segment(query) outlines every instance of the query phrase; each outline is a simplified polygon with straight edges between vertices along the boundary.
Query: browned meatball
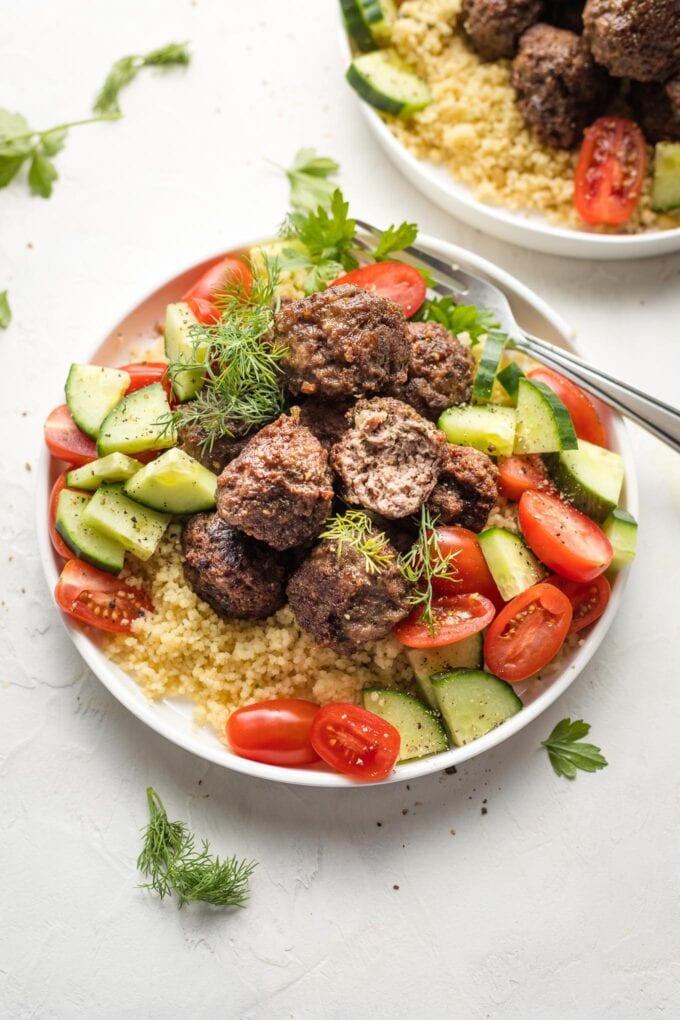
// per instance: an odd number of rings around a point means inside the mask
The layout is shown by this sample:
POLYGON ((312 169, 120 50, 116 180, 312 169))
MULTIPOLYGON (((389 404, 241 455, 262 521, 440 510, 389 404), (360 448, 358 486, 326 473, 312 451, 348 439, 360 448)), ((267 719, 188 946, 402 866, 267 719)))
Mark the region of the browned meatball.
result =
MULTIPOLYGON (((407 616, 411 608, 408 602, 409 587, 394 561, 376 573, 368 572, 363 555, 351 544, 344 542, 339 556, 335 541, 323 539, 290 578, 287 590, 289 603, 300 626, 311 634, 318 644, 330 647, 340 654, 351 654, 363 643, 385 637, 395 624, 407 616)), ((396 551, 387 543, 383 551, 396 560, 396 551)))
POLYGON ((676 0, 588 0, 584 10, 584 36, 596 61, 607 68, 614 77, 626 77, 645 82, 663 82, 680 69, 680 3, 676 0))
POLYGON ((343 498, 389 519, 398 519, 417 512, 430 494, 439 476, 445 441, 445 435, 403 402, 388 396, 358 401, 352 413, 352 426, 331 450, 331 464, 341 481, 343 498))
POLYGON ((483 59, 492 61, 502 58, 512 58, 516 52, 518 40, 526 29, 539 20, 543 9, 543 0, 463 0, 460 23, 472 46, 483 59))
POLYGON ((291 417, 283 415, 274 422, 260 430, 247 444, 241 454, 226 467, 219 477, 216 497, 218 513, 226 522, 276 549, 285 550, 312 540, 319 532, 329 513, 333 496, 332 482, 327 453, 311 432, 291 417))
POLYGON ((498 469, 487 455, 470 447, 448 445, 439 480, 428 501, 428 508, 439 517, 441 523, 458 525, 476 532, 483 530, 489 515, 496 502, 498 493, 497 486, 498 469))
POLYGON ((401 308, 392 301, 352 285, 341 285, 282 306, 275 318, 276 340, 289 349, 282 362, 288 388, 293 395, 315 395, 336 399, 379 392, 392 382, 405 382, 409 351, 405 317, 401 308))
POLYGON ((354 402, 349 400, 333 402, 320 398, 309 398, 300 405, 299 421, 313 433, 322 445, 328 452, 349 427, 347 413, 354 402))
POLYGON ((185 577, 196 594, 211 606, 218 615, 224 618, 254 619, 267 618, 285 603, 286 562, 282 554, 251 538, 226 523, 215 513, 203 513, 191 517, 183 527, 181 541, 184 560, 183 565, 185 577))
POLYGON ((572 148, 580 141, 584 128, 604 110, 610 94, 610 80, 604 70, 596 66, 583 39, 574 33, 541 23, 534 26, 522 35, 518 54, 512 64, 512 84, 516 90, 519 109, 525 121, 540 141, 557 148, 572 148))
POLYGON ((635 83, 632 92, 632 100, 641 126, 648 141, 654 143, 664 140, 673 141, 680 141, 680 73, 663 84, 648 83, 644 84, 635 83))
POLYGON ((178 446, 214 473, 220 473, 224 467, 239 455, 248 441, 249 436, 227 435, 216 436, 211 446, 207 445, 208 432, 199 425, 181 426, 178 435, 178 446))
POLYGON ((468 348, 440 324, 433 322, 417 322, 408 324, 408 330, 411 348, 407 382, 403 385, 390 387, 389 394, 409 404, 425 417, 436 420, 445 408, 469 402, 472 388, 474 360, 468 348))

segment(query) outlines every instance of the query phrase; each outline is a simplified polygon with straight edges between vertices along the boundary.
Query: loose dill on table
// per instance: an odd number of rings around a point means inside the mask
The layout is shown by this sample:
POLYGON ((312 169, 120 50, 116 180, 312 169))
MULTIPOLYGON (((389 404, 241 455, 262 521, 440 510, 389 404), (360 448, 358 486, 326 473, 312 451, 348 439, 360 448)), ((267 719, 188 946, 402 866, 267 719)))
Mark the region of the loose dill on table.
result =
POLYGON ((408 600, 414 607, 422 606, 421 618, 433 635, 437 627, 432 606, 434 595, 433 580, 456 580, 455 559, 458 553, 443 554, 436 528, 438 518, 432 515, 427 507, 423 505, 420 512, 418 538, 409 551, 399 557, 399 567, 404 578, 413 588, 408 600))
POLYGON ((348 510, 344 513, 336 515, 328 520, 325 529, 319 538, 335 541, 337 548, 337 559, 341 558, 344 544, 352 545, 364 558, 366 572, 370 574, 379 573, 396 560, 396 555, 391 549, 387 538, 384 533, 375 529, 372 521, 368 514, 360 510, 348 510))

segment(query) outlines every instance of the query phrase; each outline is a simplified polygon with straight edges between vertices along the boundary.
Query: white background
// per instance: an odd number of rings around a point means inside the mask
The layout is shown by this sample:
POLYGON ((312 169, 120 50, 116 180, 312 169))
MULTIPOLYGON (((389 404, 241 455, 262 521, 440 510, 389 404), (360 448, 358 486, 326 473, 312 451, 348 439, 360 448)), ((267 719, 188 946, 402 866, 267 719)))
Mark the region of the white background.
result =
POLYGON ((378 223, 415 218, 423 229, 484 254, 537 290, 572 323, 594 360, 676 404, 680 366, 680 256, 631 264, 590 264, 525 253, 461 226, 414 193, 377 151, 341 75, 333 1, 123 0, 3 3, 0 39, 0 102, 41 127, 87 114, 94 93, 115 57, 188 38, 195 58, 189 70, 144 74, 123 96, 124 121, 75 129, 57 160, 60 176, 50 202, 31 196, 21 181, 0 193, 0 289, 9 288, 15 321, 0 337, 2 654, 0 700, 0 1016, 15 1018, 182 1017, 289 1018, 425 1016, 433 1018, 632 1018, 680 1015, 679 760, 680 683, 678 625, 680 479, 678 459, 636 431, 633 436, 641 489, 641 547, 621 613, 595 659, 558 705, 503 747, 449 775, 378 790, 322 791, 269 785, 210 766, 161 740, 114 702, 73 652, 42 579, 34 531, 34 472, 45 414, 57 402, 68 363, 83 358, 117 318, 165 277, 232 242, 269 233, 284 215, 288 189, 265 160, 287 163, 302 144, 339 158, 343 185, 356 213, 378 223), (235 913, 176 908, 137 889, 136 857, 148 783, 157 787, 174 817, 184 818, 217 849, 258 859, 248 909, 235 913), (563 715, 586 718, 610 768, 570 783, 554 776, 539 743, 563 715))

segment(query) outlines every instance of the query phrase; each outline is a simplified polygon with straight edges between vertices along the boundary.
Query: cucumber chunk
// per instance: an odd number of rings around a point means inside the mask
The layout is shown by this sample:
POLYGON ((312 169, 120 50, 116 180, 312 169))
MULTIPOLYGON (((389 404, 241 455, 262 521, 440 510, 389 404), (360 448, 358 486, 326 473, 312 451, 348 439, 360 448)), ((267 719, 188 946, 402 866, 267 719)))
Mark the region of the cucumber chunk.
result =
POLYGON ((502 597, 507 602, 548 575, 546 569, 527 547, 521 537, 505 529, 496 527, 485 530, 477 536, 483 554, 490 571, 502 597))
POLYGON ((166 356, 170 362, 175 362, 195 366, 182 371, 172 371, 172 391, 181 403, 194 398, 202 387, 205 376, 205 370, 196 364, 205 360, 206 344, 194 344, 191 328, 199 324, 188 304, 181 302, 167 305, 165 322, 164 347, 166 356))
POLYGON ((438 710, 438 705, 431 679, 434 674, 460 668, 479 669, 483 663, 483 634, 479 632, 450 645, 426 650, 406 649, 406 655, 415 674, 419 689, 428 705, 432 708, 438 710))
POLYGON ((370 34, 372 41, 379 46, 388 44, 390 40, 390 33, 392 24, 396 16, 396 7, 393 0, 355 0, 362 18, 370 34))
POLYGON ((84 521, 84 513, 92 497, 85 494, 63 489, 59 496, 55 524, 56 529, 75 556, 103 570, 116 575, 121 572, 124 562, 125 550, 120 543, 108 537, 84 521))
POLYGON ((573 449, 577 449, 577 437, 569 413, 564 405, 549 387, 537 381, 524 378, 519 380, 517 404, 517 423, 515 439, 515 452, 523 454, 549 452, 573 449))
POLYGON ((526 378, 525 374, 516 362, 509 362, 497 375, 497 379, 514 404, 517 403, 519 384, 520 379, 526 378))
POLYGON ((484 735, 521 710, 522 703, 510 685, 489 673, 479 670, 461 670, 435 675, 432 681, 440 710, 451 741, 457 746, 462 746, 484 735))
POLYGON ((652 208, 656 211, 662 212, 680 208, 680 142, 658 142, 655 148, 654 174, 652 192, 652 208))
POLYGON ((153 383, 134 392, 125 397, 114 407, 103 421, 97 441, 97 451, 101 458, 113 452, 132 454, 149 450, 165 449, 174 445, 177 437, 173 426, 165 427, 161 422, 169 420, 170 408, 164 388, 160 383, 153 383))
POLYGON ((67 486, 83 490, 94 490, 101 484, 107 482, 125 482, 142 467, 141 463, 121 453, 113 453, 67 473, 66 478, 67 486))
POLYGON ((602 529, 614 548, 614 555, 608 571, 617 572, 632 562, 636 554, 638 525, 633 516, 625 510, 615 509, 607 518, 602 525, 602 529))
POLYGON ((579 439, 577 449, 549 455, 544 458, 548 470, 555 483, 566 498, 595 521, 602 522, 618 505, 624 478, 624 462, 619 454, 579 439))
POLYGON ((438 427, 444 432, 451 443, 473 447, 492 456, 509 456, 514 450, 516 414, 514 409, 495 405, 477 406, 469 405, 446 409, 439 418, 438 427))
POLYGON ((214 508, 217 476, 181 449, 173 448, 145 466, 131 477, 124 487, 125 494, 137 502, 154 510, 172 514, 191 514, 214 508))
POLYGON ((478 402, 487 402, 491 400, 494 383, 508 339, 505 334, 492 330, 486 337, 473 384, 472 399, 478 402))
POLYGON ((116 541, 140 559, 147 561, 156 550, 171 519, 170 515, 160 513, 143 507, 126 496, 121 485, 113 484, 104 484, 97 489, 83 513, 84 522, 103 534, 116 541))
POLYGON ((444 729, 438 715, 411 695, 391 689, 368 688, 363 691, 363 706, 393 725, 400 732, 401 744, 398 763, 420 758, 448 750, 448 743, 444 729))
POLYGON ((344 23, 351 40, 362 52, 370 52, 376 48, 376 44, 367 24, 362 15, 358 0, 339 0, 344 23))
POLYGON ((102 423, 111 410, 119 403, 129 387, 130 377, 125 371, 91 364, 73 364, 70 369, 65 386, 66 402, 74 422, 89 437, 97 439, 102 423))
POLYGON ((412 71, 408 65, 393 51, 376 51, 356 58, 350 65, 346 75, 348 82, 363 99, 379 110, 396 116, 407 117, 425 108, 433 99, 426 83, 412 71))

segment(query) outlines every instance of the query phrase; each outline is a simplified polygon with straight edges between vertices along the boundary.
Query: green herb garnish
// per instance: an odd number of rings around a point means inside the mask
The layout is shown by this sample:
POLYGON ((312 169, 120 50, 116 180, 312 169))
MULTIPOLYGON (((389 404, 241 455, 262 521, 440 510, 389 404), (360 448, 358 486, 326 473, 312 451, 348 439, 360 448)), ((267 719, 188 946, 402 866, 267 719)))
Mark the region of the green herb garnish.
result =
POLYGON ((400 557, 399 562, 400 569, 405 579, 413 588, 408 601, 414 606, 423 606, 421 618, 433 635, 436 629, 436 623, 431 605, 435 594, 432 582, 436 579, 457 580, 457 574, 454 562, 458 552, 443 554, 436 528, 438 518, 432 516, 427 506, 423 505, 420 512, 418 539, 408 552, 400 557))
POLYGON ((336 515, 328 520, 325 530, 321 533, 320 538, 335 542, 337 546, 337 559, 341 558, 344 543, 352 545, 364 558, 366 572, 370 574, 379 573, 395 561, 395 554, 390 547, 384 532, 376 530, 368 514, 360 510, 348 510, 340 515, 336 515))
POLYGON ((6 290, 0 292, 0 329, 6 329, 10 324, 12 317, 11 307, 10 306, 8 296, 8 291, 6 290))
POLYGON ((119 96, 122 89, 132 82, 143 67, 150 66, 187 65, 191 59, 187 43, 172 43, 143 55, 139 54, 125 56, 114 63, 93 105, 93 110, 98 113, 120 115, 119 96))
POLYGON ((284 170, 290 184, 290 203, 293 210, 312 211, 328 204, 336 188, 336 184, 328 178, 337 174, 340 168, 338 163, 329 157, 319 156, 313 148, 302 148, 297 153, 290 168, 284 170))
POLYGON ((281 269, 303 269, 308 272, 304 293, 310 294, 321 289, 344 272, 356 268, 359 264, 352 250, 356 222, 348 216, 349 206, 338 188, 333 191, 328 209, 321 207, 308 213, 294 211, 290 213, 282 229, 285 238, 299 243, 303 249, 284 248, 281 258, 281 269))
POLYGON ((570 718, 565 718, 556 725, 548 738, 541 743, 547 750, 551 764, 556 774, 574 780, 579 769, 588 772, 594 772, 607 766, 608 763, 602 754, 600 748, 592 744, 582 742, 581 738, 587 736, 590 730, 590 725, 582 720, 572 722, 570 718))
POLYGON ((397 226, 392 225, 382 232, 380 240, 376 248, 372 254, 375 261, 381 261, 386 259, 395 252, 399 252, 415 242, 418 234, 418 226, 414 223, 403 222, 397 226))
POLYGON ((480 309, 473 305, 463 305, 457 304, 451 295, 438 298, 426 300, 422 307, 413 318, 419 321, 436 321, 454 334, 467 333, 470 337, 473 344, 477 343, 481 337, 498 328, 499 324, 491 310, 480 309))

